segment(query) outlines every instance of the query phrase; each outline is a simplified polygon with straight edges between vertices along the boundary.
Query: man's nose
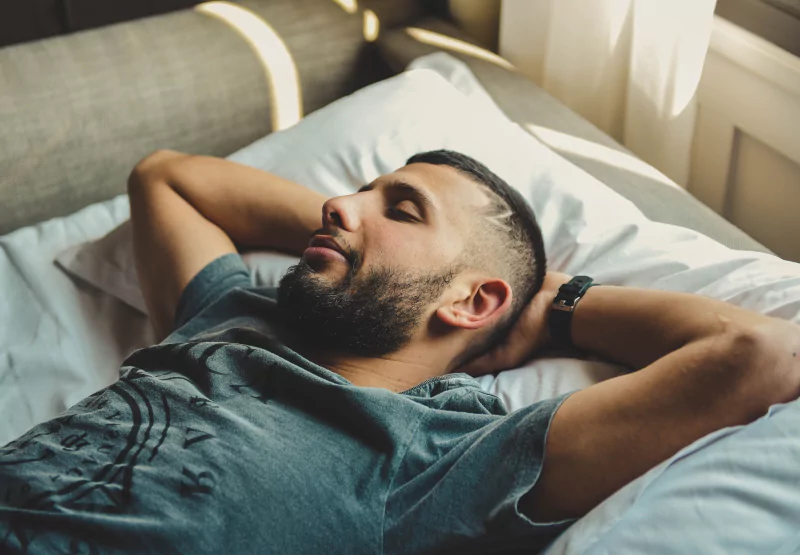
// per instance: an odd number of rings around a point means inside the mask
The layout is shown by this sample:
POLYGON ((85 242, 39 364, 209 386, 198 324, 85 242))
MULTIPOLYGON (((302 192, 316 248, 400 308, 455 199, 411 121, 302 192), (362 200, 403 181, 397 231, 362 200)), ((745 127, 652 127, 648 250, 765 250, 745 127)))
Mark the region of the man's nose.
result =
POLYGON ((351 232, 356 230, 360 226, 359 205, 359 201, 352 195, 335 197, 327 200, 323 205, 323 223, 324 227, 330 227, 335 226, 351 232))

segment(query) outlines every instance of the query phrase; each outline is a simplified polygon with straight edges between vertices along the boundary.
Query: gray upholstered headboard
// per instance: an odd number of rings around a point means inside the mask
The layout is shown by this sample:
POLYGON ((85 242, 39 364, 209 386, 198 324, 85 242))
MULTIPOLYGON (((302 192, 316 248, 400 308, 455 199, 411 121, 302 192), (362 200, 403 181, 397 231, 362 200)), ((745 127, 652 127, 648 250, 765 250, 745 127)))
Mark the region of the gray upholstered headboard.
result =
MULTIPOLYGON (((124 192, 128 172, 141 157, 158 147, 223 156, 272 131, 268 78, 256 51, 233 26, 198 10, 186 10, 89 31, 0 49, 0 234, 55 216, 66 215, 84 206, 124 192)), ((364 40, 361 12, 349 13, 333 0, 243 0, 237 3, 267 22, 283 40, 297 67, 305 114, 361 87, 391 74, 374 45, 364 40)), ((424 2, 400 0, 360 0, 359 9, 373 9, 383 27, 407 23, 422 15, 424 2)))

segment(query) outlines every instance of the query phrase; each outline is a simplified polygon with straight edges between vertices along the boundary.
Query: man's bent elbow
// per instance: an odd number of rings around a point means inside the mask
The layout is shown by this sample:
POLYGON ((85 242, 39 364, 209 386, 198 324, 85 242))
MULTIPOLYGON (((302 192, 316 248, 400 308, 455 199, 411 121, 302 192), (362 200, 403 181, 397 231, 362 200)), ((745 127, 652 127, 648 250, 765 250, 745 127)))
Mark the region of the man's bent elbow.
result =
POLYGON ((171 167, 176 160, 186 157, 187 155, 176 151, 165 149, 159 149, 146 156, 135 165, 128 178, 128 190, 129 194, 135 189, 152 182, 165 179, 169 172, 171 167))
POLYGON ((733 381, 747 422, 762 416, 774 404, 788 402, 800 397, 800 327, 792 323, 776 319, 769 320, 752 326, 730 326, 720 338, 714 347, 720 355, 727 376, 720 376, 733 381))

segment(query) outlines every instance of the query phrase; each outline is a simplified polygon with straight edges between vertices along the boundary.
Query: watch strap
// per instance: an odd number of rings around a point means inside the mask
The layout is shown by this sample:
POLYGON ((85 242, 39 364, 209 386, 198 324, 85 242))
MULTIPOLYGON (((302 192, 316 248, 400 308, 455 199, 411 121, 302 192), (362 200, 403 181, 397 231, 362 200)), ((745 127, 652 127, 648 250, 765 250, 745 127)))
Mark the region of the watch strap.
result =
POLYGON ((594 283, 592 278, 587 276, 576 276, 560 287, 558 293, 554 299, 548 317, 549 332, 554 344, 560 347, 574 347, 571 335, 572 320, 574 311, 578 303, 587 290, 591 287, 598 284, 594 283))

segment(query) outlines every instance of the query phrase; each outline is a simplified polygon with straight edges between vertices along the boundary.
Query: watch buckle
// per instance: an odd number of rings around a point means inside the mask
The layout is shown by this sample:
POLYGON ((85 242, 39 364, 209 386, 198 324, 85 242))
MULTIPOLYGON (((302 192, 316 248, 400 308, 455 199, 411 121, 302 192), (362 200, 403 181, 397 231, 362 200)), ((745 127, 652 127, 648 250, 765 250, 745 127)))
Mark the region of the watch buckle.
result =
POLYGON ((575 303, 580 299, 580 297, 576 297, 571 305, 566 304, 567 301, 563 299, 558 302, 553 304, 551 309, 564 312, 573 312, 575 307, 575 303))

